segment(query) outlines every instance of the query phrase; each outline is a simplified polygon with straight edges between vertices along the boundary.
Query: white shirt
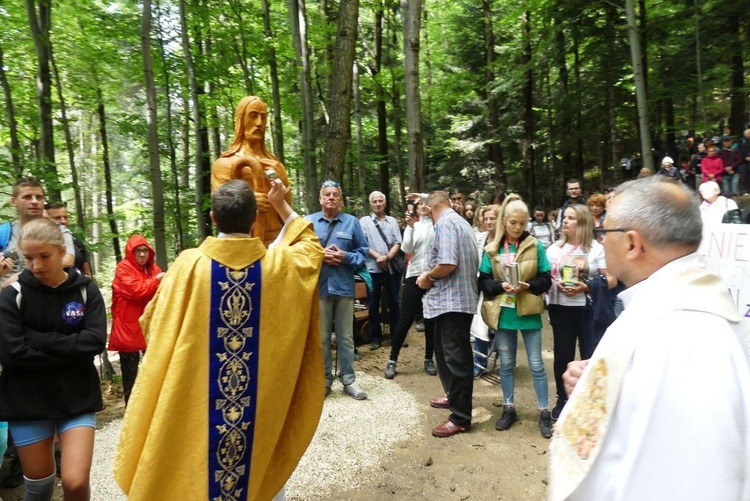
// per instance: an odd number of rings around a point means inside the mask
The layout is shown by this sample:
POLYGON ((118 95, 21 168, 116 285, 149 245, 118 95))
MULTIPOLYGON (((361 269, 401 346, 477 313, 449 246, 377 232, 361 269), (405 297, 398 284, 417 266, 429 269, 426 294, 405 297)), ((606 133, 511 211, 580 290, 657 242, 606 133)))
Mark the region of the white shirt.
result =
POLYGON ((730 210, 737 209, 738 207, 736 203, 733 199, 728 199, 723 196, 719 196, 715 202, 711 204, 704 200, 700 205, 701 215, 704 224, 717 224, 722 223, 722 220, 725 213, 730 210))
POLYGON ((407 225, 403 236, 403 240, 401 248, 404 253, 412 255, 409 261, 406 273, 406 278, 417 276, 430 269, 428 262, 430 249, 433 244, 435 236, 434 228, 432 220, 427 217, 423 217, 418 221, 414 222, 413 228, 407 225))
POLYGON ((607 268, 604 251, 604 247, 595 240, 591 241, 590 250, 587 254, 581 245, 576 246, 566 243, 562 248, 556 243, 549 246, 546 250, 547 257, 552 269, 552 285, 548 294, 548 304, 553 304, 565 306, 586 306, 585 292, 569 297, 559 292, 558 284, 562 279, 562 272, 565 265, 577 265, 587 279, 598 275, 601 270, 607 268))

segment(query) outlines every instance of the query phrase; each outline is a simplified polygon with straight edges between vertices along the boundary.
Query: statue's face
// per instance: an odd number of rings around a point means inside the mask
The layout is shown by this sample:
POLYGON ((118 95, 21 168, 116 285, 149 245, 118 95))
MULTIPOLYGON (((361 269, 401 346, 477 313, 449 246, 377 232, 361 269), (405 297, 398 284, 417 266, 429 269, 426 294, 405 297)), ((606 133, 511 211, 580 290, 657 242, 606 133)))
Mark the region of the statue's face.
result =
POLYGON ((245 111, 244 124, 244 129, 245 139, 250 140, 264 140, 267 120, 267 108, 265 104, 259 101, 255 101, 249 105, 245 111))

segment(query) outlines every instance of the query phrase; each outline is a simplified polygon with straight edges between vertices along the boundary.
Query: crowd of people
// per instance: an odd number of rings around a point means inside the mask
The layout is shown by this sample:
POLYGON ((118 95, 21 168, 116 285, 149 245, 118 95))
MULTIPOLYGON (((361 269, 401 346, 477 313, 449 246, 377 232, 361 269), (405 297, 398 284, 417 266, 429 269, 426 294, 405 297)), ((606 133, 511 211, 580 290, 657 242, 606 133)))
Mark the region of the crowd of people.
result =
MULTIPOLYGON (((585 197, 581 180, 569 179, 560 209, 531 208, 516 194, 499 194, 484 203, 457 190, 407 194, 403 219, 386 215, 387 196, 376 190, 369 195, 371 212, 358 219, 344 211, 344 194, 338 181, 325 180, 320 189, 320 211, 301 219, 290 207, 282 180, 271 180, 266 201, 279 217, 280 225, 269 238, 251 236, 257 208, 252 188, 243 180, 229 180, 215 189, 211 213, 220 235, 181 255, 167 274, 156 265, 154 250, 142 235, 131 235, 112 282, 112 326, 108 348, 119 353, 127 411, 115 469, 117 482, 135 498, 166 498, 184 490, 192 477, 206 467, 200 458, 174 465, 168 480, 155 473, 154 465, 166 465, 177 449, 186 458, 192 445, 180 439, 194 426, 210 429, 201 448, 218 451, 202 481, 212 496, 234 495, 249 475, 262 479, 252 487, 255 497, 283 499, 285 482, 313 435, 324 399, 331 394, 336 376, 347 396, 364 401, 368 393, 356 383, 353 322, 356 276, 368 282, 370 350, 382 350, 386 333, 390 335, 390 352, 383 376, 396 378, 400 353, 413 323, 422 319, 425 338, 424 373, 439 377, 444 394, 432 398, 428 405, 451 413, 431 431, 434 437, 449 437, 471 430, 474 381, 498 363, 503 405, 494 428, 507 432, 518 419, 515 394, 519 334, 524 343, 537 401, 540 436, 586 434, 576 453, 585 460, 594 450, 613 455, 582 429, 555 431, 554 421, 571 422, 583 403, 571 384, 586 378, 587 391, 601 391, 601 349, 604 334, 624 308, 616 293, 638 284, 638 262, 655 273, 663 263, 649 254, 683 241, 674 259, 692 253, 702 222, 725 218, 742 183, 742 169, 711 171, 715 148, 710 144, 700 172, 707 180, 698 187, 703 201, 674 175, 668 160, 658 175, 585 197), (642 225, 640 203, 648 196, 689 215, 664 226, 680 235, 663 238, 642 225), (547 316, 553 332, 555 400, 550 406, 548 377, 542 354, 542 327, 547 316), (232 445, 255 440, 264 453, 254 453, 251 473, 249 448, 232 445), (281 388, 272 384, 283 372, 296 376, 281 388), (294 339, 262 332, 295 331, 294 339), (230 465, 247 465, 239 477, 230 465), (739 176, 737 182, 723 183, 725 176, 739 176), (149 357, 138 373, 148 345, 149 357), (337 365, 332 359, 335 338, 337 365)), ((63 204, 46 205, 42 184, 30 177, 16 182, 11 200, 19 218, 0 234, 2 290, 0 297, 0 413, 0 446, 9 430, 23 474, 28 500, 51 499, 56 473, 54 450, 58 441, 65 499, 88 499, 96 413, 103 404, 94 358, 107 346, 106 305, 91 278, 86 256, 76 250, 63 204)), ((560 491, 603 489, 602 485, 585 481, 560 491)), ((724 313, 724 320, 735 323, 736 314, 724 313)))

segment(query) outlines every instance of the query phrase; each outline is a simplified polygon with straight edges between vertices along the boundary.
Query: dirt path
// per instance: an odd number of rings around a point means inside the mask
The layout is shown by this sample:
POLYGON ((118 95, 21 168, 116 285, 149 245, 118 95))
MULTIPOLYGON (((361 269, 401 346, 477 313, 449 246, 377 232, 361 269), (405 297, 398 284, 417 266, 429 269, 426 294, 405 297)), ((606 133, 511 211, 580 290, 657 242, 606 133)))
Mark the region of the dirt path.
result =
MULTIPOLYGON (((431 499, 460 500, 543 500, 546 494, 547 460, 548 441, 540 436, 536 400, 523 344, 520 340, 516 374, 516 404, 520 419, 509 431, 497 432, 494 425, 501 412, 502 397, 497 373, 474 382, 474 416, 472 432, 445 439, 431 437, 430 430, 447 418, 447 411, 430 408, 428 399, 443 394, 438 377, 428 376, 423 372, 424 336, 412 329, 407 340, 411 346, 402 350, 396 379, 387 383, 398 385, 417 406, 417 423, 410 432, 380 455, 373 465, 352 472, 359 480, 354 488, 351 481, 339 481, 322 498, 312 489, 303 491, 302 499, 369 500, 408 500, 431 499)), ((356 363, 356 370, 370 376, 361 378, 363 389, 368 392, 367 379, 373 387, 380 378, 391 350, 387 341, 381 350, 370 351, 368 346, 360 347, 361 361, 356 363)), ((119 385, 104 385, 106 409, 98 415, 99 427, 122 417, 124 409, 119 385)), ((551 330, 545 322, 543 349, 549 380, 550 405, 554 405, 554 381, 552 375, 552 349, 551 330)), ((6 501, 19 501, 23 499, 23 486, 15 489, 0 489, 0 495, 6 501)), ((362 409, 361 420, 368 420, 367 407, 343 397, 349 409, 362 409)), ((387 409, 379 409, 380 427, 389 428, 387 409)), ((53 500, 62 500, 62 491, 58 485, 53 500)), ((350 458, 347 464, 355 464, 350 469, 357 470, 357 458, 350 458)), ((373 399, 368 405, 380 405, 381 400, 373 399)))
MULTIPOLYGON (((509 431, 497 432, 493 426, 501 413, 502 394, 498 378, 488 377, 474 382, 474 424, 471 432, 444 439, 433 438, 430 430, 445 419, 447 411, 430 408, 429 398, 441 395, 441 387, 438 378, 427 376, 423 371, 423 336, 412 329, 408 337, 409 347, 402 350, 395 382, 416 398, 422 410, 421 430, 396 447, 384 460, 373 478, 352 491, 344 486, 332 493, 332 499, 377 500, 389 499, 506 500, 540 500, 546 497, 548 441, 540 436, 536 398, 523 344, 520 340, 517 360, 515 400, 520 419, 509 431)), ((390 352, 389 346, 373 352, 366 346, 360 348, 362 359, 357 369, 373 375, 381 375, 390 352)), ((555 388, 552 373, 552 345, 551 330, 545 320, 543 351, 549 379, 550 405, 554 405, 555 388)))

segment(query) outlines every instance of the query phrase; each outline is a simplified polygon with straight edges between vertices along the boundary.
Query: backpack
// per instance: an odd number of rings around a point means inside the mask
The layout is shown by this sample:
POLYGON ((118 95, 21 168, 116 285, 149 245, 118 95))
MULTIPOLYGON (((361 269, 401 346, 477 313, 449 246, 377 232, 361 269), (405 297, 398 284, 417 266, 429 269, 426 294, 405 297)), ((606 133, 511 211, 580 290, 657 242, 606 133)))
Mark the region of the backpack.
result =
POLYGON ((11 236, 12 230, 12 224, 9 222, 5 222, 7 223, 0 224, 0 252, 6 250, 9 244, 11 236))
MULTIPOLYGON (((22 297, 21 286, 20 282, 17 281, 9 285, 17 291, 16 300, 17 307, 21 310, 22 297)), ((87 288, 86 284, 80 286, 80 292, 82 296, 83 302, 84 307, 87 302, 87 288)))

